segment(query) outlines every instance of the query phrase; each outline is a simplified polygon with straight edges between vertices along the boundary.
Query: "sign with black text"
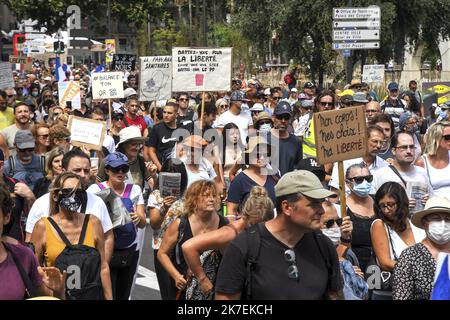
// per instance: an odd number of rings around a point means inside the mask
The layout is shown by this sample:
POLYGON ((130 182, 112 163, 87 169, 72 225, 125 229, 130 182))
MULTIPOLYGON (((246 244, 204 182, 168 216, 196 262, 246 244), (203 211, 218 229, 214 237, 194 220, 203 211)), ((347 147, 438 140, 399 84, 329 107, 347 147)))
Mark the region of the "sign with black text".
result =
POLYGON ((167 100, 171 98, 172 88, 171 90, 172 83, 171 79, 172 73, 172 56, 154 56, 150 57, 140 57, 140 71, 139 94, 139 101, 146 101, 167 100))
POLYGON ((92 73, 92 89, 93 99, 109 99, 122 98, 124 97, 123 82, 123 72, 103 72, 101 73, 92 73))
POLYGON ((136 55, 124 54, 114 54, 112 63, 111 68, 112 70, 117 71, 123 71, 128 72, 133 71, 135 70, 136 62, 136 55))

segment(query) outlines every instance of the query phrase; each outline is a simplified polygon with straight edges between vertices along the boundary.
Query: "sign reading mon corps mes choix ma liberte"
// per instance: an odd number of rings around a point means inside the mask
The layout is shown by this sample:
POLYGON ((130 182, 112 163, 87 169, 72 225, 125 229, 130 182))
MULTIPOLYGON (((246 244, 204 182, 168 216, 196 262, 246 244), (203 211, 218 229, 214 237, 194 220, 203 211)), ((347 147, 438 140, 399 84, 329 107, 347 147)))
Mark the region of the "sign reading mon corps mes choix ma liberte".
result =
POLYGON ((321 112, 314 114, 314 122, 317 158, 319 164, 331 163, 361 157, 366 154, 367 142, 365 112, 365 108, 361 106, 359 107, 351 107, 338 110, 328 111, 321 112))

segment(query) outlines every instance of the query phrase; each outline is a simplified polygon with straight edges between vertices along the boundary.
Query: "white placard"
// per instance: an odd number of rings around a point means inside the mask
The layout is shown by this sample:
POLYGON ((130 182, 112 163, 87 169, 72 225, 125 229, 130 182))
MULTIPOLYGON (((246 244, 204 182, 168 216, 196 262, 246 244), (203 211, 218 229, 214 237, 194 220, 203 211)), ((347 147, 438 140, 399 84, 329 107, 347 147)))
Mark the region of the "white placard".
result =
POLYGON ((12 70, 12 65, 8 62, 0 62, 0 89, 10 88, 14 88, 15 87, 12 70))
POLYGON ((171 98, 172 88, 171 89, 172 83, 171 79, 172 73, 172 56, 153 56, 149 57, 140 57, 140 75, 139 98, 140 101, 148 101, 167 100, 171 98))
POLYGON ((101 150, 106 132, 106 122, 102 121, 87 119, 74 116, 70 116, 68 127, 71 133, 71 144, 75 146, 88 146, 90 149, 101 150))
POLYGON ((333 41, 357 40, 379 40, 380 38, 380 31, 377 29, 365 30, 338 30, 334 29, 333 32, 333 41))
POLYGON ((109 99, 122 98, 124 97, 123 82, 123 72, 104 72, 102 73, 92 73, 92 85, 93 99, 109 99))
POLYGON ((81 107, 80 90, 80 85, 78 81, 70 81, 66 82, 58 82, 58 89, 59 105, 63 108, 67 107, 66 106, 66 101, 71 101, 72 107, 74 109, 80 109, 81 107))
POLYGON ((354 49, 379 49, 380 47, 380 43, 378 42, 352 42, 350 43, 333 43, 333 49, 335 50, 354 49))
POLYGON ((232 48, 208 48, 204 49, 196 48, 172 48, 173 63, 172 82, 172 89, 174 92, 187 91, 195 92, 210 91, 230 91, 231 79, 232 48))
POLYGON ((381 11, 379 6, 372 6, 365 8, 354 8, 356 7, 350 8, 333 8, 333 19, 338 19, 342 20, 349 19, 381 19, 381 11))
POLYGON ((376 83, 382 83, 384 82, 385 70, 385 66, 383 65, 364 65, 363 70, 362 82, 371 83, 375 82, 376 83))

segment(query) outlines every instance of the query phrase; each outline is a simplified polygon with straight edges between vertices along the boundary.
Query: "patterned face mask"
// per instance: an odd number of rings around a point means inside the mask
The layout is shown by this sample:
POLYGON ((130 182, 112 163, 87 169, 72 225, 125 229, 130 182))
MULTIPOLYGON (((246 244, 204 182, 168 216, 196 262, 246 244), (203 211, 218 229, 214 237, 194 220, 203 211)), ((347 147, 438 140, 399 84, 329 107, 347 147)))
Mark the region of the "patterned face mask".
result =
POLYGON ((82 201, 82 197, 81 193, 83 193, 83 190, 75 190, 77 191, 70 190, 68 193, 66 189, 62 189, 64 190, 61 190, 61 194, 59 196, 58 203, 60 207, 70 212, 77 212, 77 210, 81 207, 82 201))

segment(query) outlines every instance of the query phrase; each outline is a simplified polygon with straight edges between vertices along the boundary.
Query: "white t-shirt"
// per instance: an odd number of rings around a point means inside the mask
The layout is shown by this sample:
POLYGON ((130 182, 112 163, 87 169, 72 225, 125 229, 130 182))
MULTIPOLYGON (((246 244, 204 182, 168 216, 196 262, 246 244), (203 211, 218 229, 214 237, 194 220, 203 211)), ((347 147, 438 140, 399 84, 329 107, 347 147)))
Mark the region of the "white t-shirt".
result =
POLYGON ((186 165, 186 169, 188 180, 188 185, 187 187, 191 185, 193 183, 200 180, 213 180, 217 175, 212 165, 208 160, 203 157, 201 163, 200 163, 198 168, 198 172, 195 173, 189 170, 187 166, 186 165))
MULTIPOLYGON (((375 173, 382 168, 387 167, 389 164, 384 160, 380 157, 376 156, 374 161, 368 168, 371 174, 375 176, 375 173)), ((333 164, 332 178, 329 183, 329 186, 339 190, 339 181, 338 164, 337 162, 333 164)), ((362 158, 354 158, 356 159, 351 159, 343 161, 344 173, 344 177, 347 170, 350 166, 354 164, 358 164, 364 162, 362 158)), ((372 188, 371 194, 375 193, 377 189, 372 188)), ((349 188, 346 185, 346 192, 350 192, 349 188)), ((373 185, 374 187, 374 182, 373 185)))
POLYGON ((105 135, 104 141, 103 142, 103 146, 111 153, 115 152, 116 149, 115 146, 114 138, 113 137, 109 135, 105 135))
MULTIPOLYGON (((135 211, 137 205, 145 205, 145 203, 140 186, 133 184, 133 186, 130 193, 130 199, 138 198, 136 199, 138 199, 135 205, 135 211)), ((135 244, 137 244, 136 251, 140 250, 143 243, 142 238, 143 237, 145 236, 145 232, 141 231, 145 229, 137 228, 137 235, 135 240, 130 246, 130 247, 134 245, 135 244)), ((100 188, 97 184, 93 184, 86 190, 89 195, 91 193, 94 194, 98 192, 102 190, 100 188)), ((109 187, 106 182, 102 182, 102 185, 106 187, 104 188, 109 188, 109 187)), ((120 195, 123 196, 123 193, 120 195)), ((125 192, 125 187, 124 190, 125 192)))
MULTIPOLYGON (((86 214, 92 214, 98 218, 101 222, 103 229, 105 233, 112 229, 112 223, 106 206, 102 199, 93 194, 87 192, 87 199, 86 214)), ((27 219, 26 226, 26 232, 31 234, 33 230, 36 223, 43 217, 48 217, 50 213, 50 195, 51 194, 47 193, 36 200, 31 208, 27 219)), ((80 206, 79 210, 82 208, 80 206)))
MULTIPOLYGON (((408 193, 408 183, 422 183, 427 185, 429 197, 432 193, 432 188, 429 183, 426 173, 425 169, 414 165, 414 169, 409 172, 399 172, 407 184, 406 187, 397 174, 389 167, 382 168, 375 173, 374 176, 373 187, 376 192, 384 183, 389 182, 396 182, 403 186, 408 193)), ((410 197, 410 195, 407 196, 410 197)))
POLYGON ((215 125, 216 128, 222 128, 229 123, 233 123, 237 125, 240 131, 241 139, 242 143, 245 145, 247 144, 246 141, 248 134, 248 127, 253 124, 252 117, 242 111, 239 115, 235 115, 229 110, 220 116, 215 125))

